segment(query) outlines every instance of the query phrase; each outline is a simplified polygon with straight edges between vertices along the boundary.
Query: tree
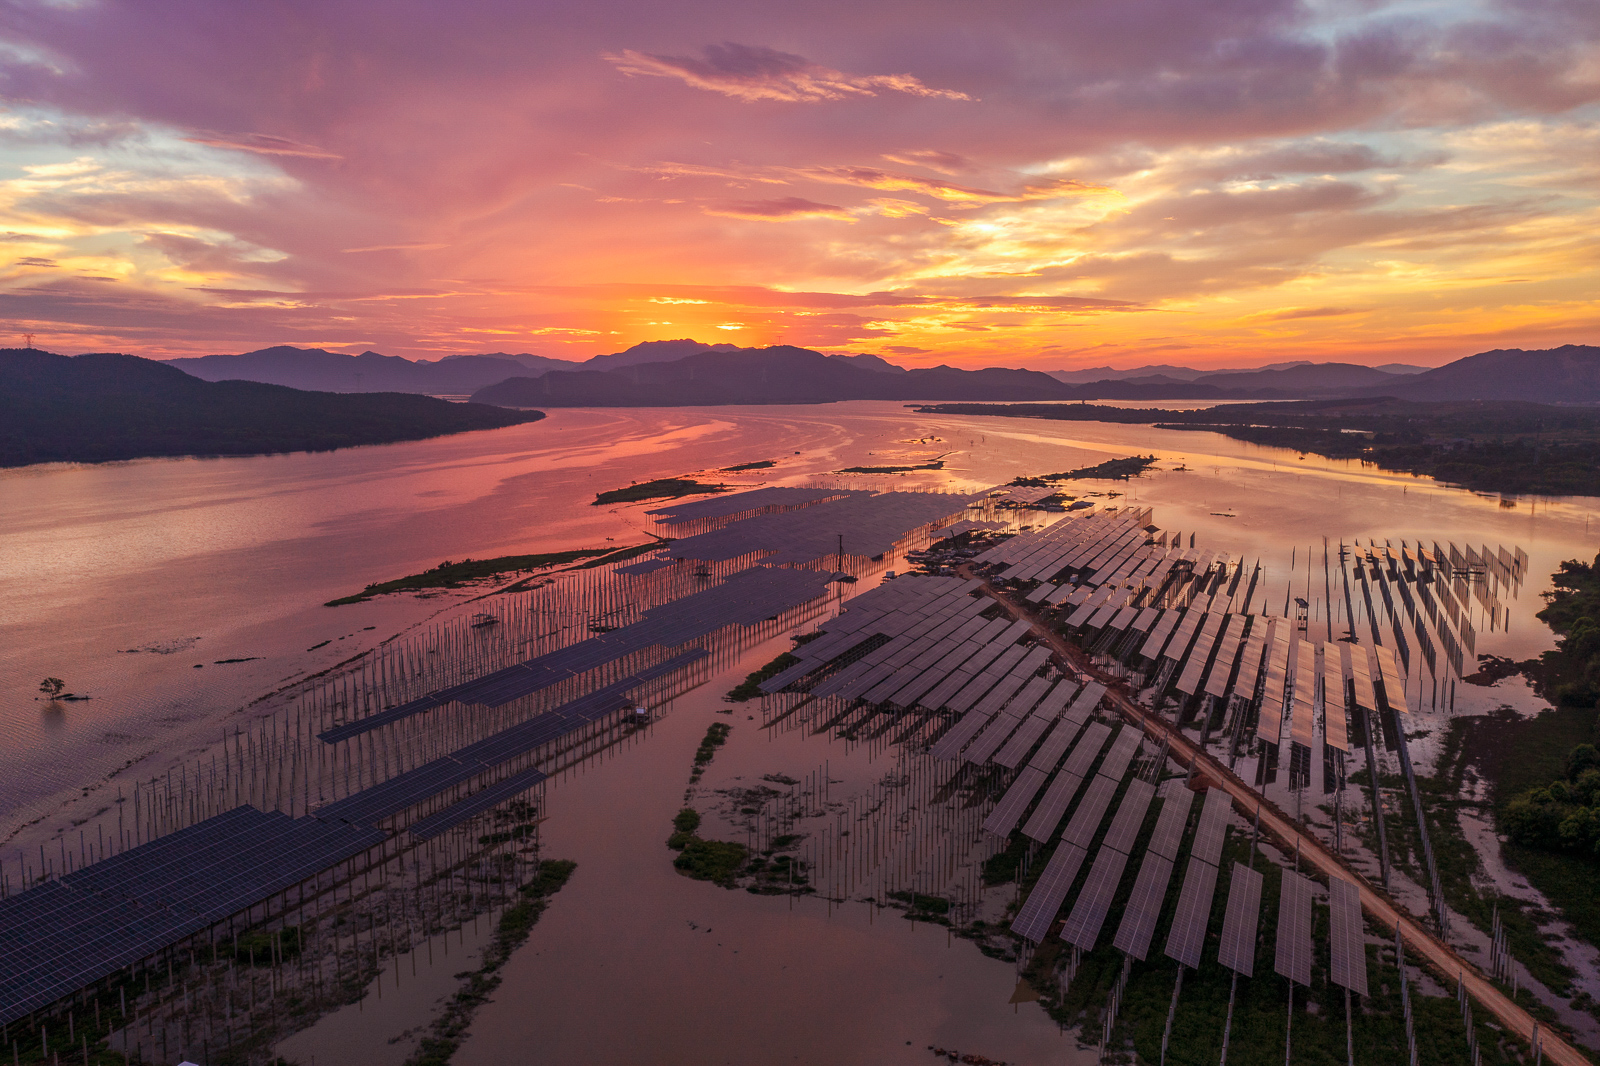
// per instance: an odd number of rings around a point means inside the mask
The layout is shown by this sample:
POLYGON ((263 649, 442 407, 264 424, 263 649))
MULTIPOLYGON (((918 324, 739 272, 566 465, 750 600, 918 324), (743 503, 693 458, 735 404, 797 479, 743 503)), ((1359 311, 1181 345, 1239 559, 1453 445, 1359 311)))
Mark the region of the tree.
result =
POLYGON ((39 684, 39 691, 52 700, 57 699, 62 693, 65 688, 64 680, 54 677, 48 677, 39 684))

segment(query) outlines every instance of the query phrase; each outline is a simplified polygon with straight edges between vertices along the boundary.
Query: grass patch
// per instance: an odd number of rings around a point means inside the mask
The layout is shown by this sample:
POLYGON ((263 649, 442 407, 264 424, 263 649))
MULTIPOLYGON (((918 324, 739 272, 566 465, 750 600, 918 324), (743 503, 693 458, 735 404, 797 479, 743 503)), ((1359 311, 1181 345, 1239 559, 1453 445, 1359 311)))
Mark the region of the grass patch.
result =
POLYGON ((692 495, 721 493, 730 491, 727 486, 720 484, 706 484, 683 478, 665 478, 631 485, 627 487, 599 493, 591 505, 600 506, 612 504, 637 502, 646 500, 677 498, 692 495))
POLYGON ((767 680, 801 661, 798 657, 785 651, 757 670, 748 674, 745 680, 726 694, 725 699, 732 702, 745 702, 764 695, 759 686, 767 680))
POLYGON ((691 783, 697 782, 714 757, 717 748, 725 744, 732 727, 724 723, 712 723, 694 755, 691 783))
POLYGON ((940 470, 944 468, 944 459, 937 459, 924 464, 908 465, 860 466, 844 468, 836 473, 877 474, 888 474, 930 470, 940 470))
POLYGON ((490 943, 484 948, 481 967, 466 976, 463 986, 448 1001, 441 1016, 433 1022, 414 1055, 407 1060, 406 1066, 446 1066, 459 1048, 474 1015, 498 987, 502 979, 498 972, 515 949, 523 944, 548 905, 549 899, 567 883, 576 867, 574 862, 562 860, 542 861, 534 878, 519 890, 520 899, 503 912, 490 943))
POLYGON ((680 872, 693 879, 710 881, 729 888, 734 887, 737 875, 749 858, 749 850, 744 846, 736 843, 703 839, 690 836, 674 862, 674 867, 680 872))
POLYGON ((1127 480, 1141 475, 1149 467, 1157 462, 1157 456, 1151 455, 1108 460, 1097 465, 1053 474, 1017 478, 1008 484, 1015 486, 1045 487, 1048 483, 1067 480, 1090 479, 1127 480))
MULTIPOLYGON (((466 584, 503 574, 543 570, 588 558, 618 555, 618 551, 611 549, 582 549, 560 552, 509 556, 479 560, 467 559, 457 562, 446 560, 429 571, 388 581, 369 584, 360 593, 328 601, 325 606, 336 606, 364 602, 375 596, 398 592, 459 588, 466 584)), ((652 543, 620 551, 637 553, 658 546, 652 543)))

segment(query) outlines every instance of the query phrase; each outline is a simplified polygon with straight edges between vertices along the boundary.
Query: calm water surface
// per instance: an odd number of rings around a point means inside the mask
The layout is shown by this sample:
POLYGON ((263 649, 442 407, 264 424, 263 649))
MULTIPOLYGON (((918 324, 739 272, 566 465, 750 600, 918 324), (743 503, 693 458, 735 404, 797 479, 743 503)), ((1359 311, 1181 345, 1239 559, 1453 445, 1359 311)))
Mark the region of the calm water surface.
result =
MULTIPOLYGON (((647 506, 593 508, 594 493, 638 481, 771 458, 781 465, 747 476, 750 484, 811 482, 845 466, 946 454, 944 471, 851 483, 972 489, 1136 453, 1158 454, 1159 469, 1131 484, 1083 483, 1078 491, 1123 491, 1156 509, 1156 523, 1269 567, 1268 602, 1281 602, 1293 550, 1299 591, 1309 550, 1319 588, 1323 537, 1521 545, 1532 563, 1508 633, 1480 633, 1478 651, 1526 657, 1550 645, 1549 632, 1531 617, 1558 561, 1595 555, 1594 499, 1501 501, 1415 479, 1198 433, 1094 423, 919 416, 894 403, 858 402, 813 407, 555 411, 541 423, 436 440, 312 455, 43 467, 0 473, 0 836, 9 855, 104 805, 107 774, 151 774, 200 753, 254 701, 460 604, 465 593, 323 608, 325 600, 450 559, 640 542, 647 506), (38 679, 52 674, 92 700, 55 706, 33 699, 38 679)), ((531 1046, 569 1061, 755 1061, 842 1062, 932 1061, 930 1042, 1018 1062, 1075 1061, 1074 1046, 1033 1006, 1011 1007, 1012 967, 892 912, 733 893, 675 876, 663 845, 694 747, 718 704, 715 684, 689 696, 647 736, 552 790, 546 854, 581 864, 473 1030, 462 1063, 506 1062, 531 1046)), ((718 757, 719 774, 807 771, 828 757, 821 737, 803 752, 736 718, 735 740, 718 757)), ((386 1041, 394 1033, 345 1018, 346 1039, 386 1041)), ((757 648, 739 670, 773 653, 757 648)))

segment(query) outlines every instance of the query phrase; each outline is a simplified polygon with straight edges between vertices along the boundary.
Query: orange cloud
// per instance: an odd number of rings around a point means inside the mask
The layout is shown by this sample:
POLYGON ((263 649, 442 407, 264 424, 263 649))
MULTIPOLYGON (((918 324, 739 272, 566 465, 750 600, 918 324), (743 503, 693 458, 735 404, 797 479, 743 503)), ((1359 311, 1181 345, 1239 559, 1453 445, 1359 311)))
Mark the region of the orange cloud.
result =
POLYGON ((855 217, 847 210, 839 206, 819 203, 797 197, 789 197, 780 199, 713 202, 702 206, 702 211, 710 215, 760 221, 786 221, 809 218, 828 218, 850 222, 855 221, 855 217))

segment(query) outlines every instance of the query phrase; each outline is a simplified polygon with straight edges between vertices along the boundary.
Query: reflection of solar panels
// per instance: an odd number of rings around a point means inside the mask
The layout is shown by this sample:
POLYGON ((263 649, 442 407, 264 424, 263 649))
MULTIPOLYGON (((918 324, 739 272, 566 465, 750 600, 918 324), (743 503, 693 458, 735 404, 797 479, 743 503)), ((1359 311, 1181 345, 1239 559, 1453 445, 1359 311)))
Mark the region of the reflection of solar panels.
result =
POLYGON ((260 811, 248 806, 234 809, 15 896, 0 904, 0 924, 7 930, 0 942, 0 1023, 7 1024, 82 988, 383 842, 382 831, 260 811))
POLYGON ((654 645, 677 647, 731 625, 752 626, 821 596, 831 577, 817 571, 760 567, 733 575, 718 585, 646 611, 640 621, 409 702, 342 724, 318 735, 326 742, 334 743, 448 703, 461 702, 498 707, 654 645))
POLYGON ((418 840, 432 839, 453 827, 526 791, 545 779, 547 775, 536 769, 528 769, 489 786, 411 825, 408 832, 418 840))
POLYGON ((1275 972, 1302 986, 1309 986, 1311 981, 1312 951, 1312 882, 1301 874, 1286 870, 1282 875, 1275 955, 1275 972))
POLYGON ((1353 883, 1331 875, 1329 879, 1331 917, 1330 926, 1331 970, 1330 977, 1333 982, 1363 996, 1368 994, 1364 931, 1358 887, 1353 883))
POLYGON ((1235 861, 1232 867, 1230 885, 1218 954, 1219 963, 1246 977, 1252 976, 1263 881, 1263 875, 1235 861))

